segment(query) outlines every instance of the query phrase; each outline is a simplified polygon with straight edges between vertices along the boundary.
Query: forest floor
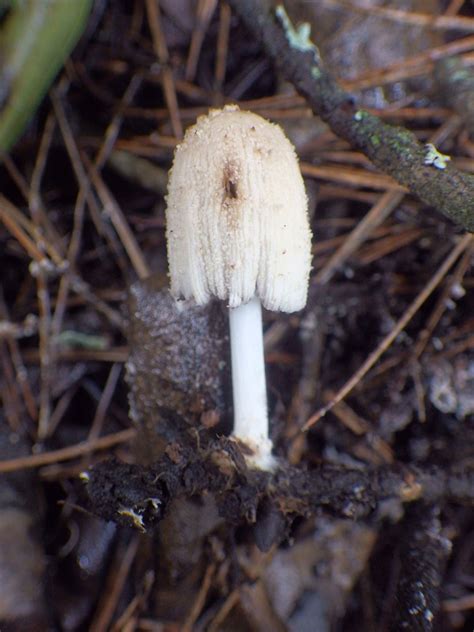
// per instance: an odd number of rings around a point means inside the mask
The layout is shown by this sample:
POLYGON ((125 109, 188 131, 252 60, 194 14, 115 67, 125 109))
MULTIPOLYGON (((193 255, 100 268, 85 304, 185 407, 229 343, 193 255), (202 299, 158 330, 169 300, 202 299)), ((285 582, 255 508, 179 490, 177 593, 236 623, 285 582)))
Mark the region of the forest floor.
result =
MULTIPOLYGON (((474 237, 421 201, 332 131, 281 74, 230 3, 213 0, 124 0, 95 3, 86 32, 23 136, 0 167, 0 629, 139 632, 209 631, 382 632, 389 630, 474 630, 474 237), (280 124, 296 148, 309 199, 314 256, 307 308, 295 314, 264 312, 265 350, 272 436, 281 467, 274 477, 247 471, 237 447, 226 439, 233 425, 226 306, 214 304, 195 313, 177 315, 168 293, 165 223, 167 177, 176 146, 196 117, 231 102, 280 124)), ((474 14, 468 2, 407 1, 384 13, 384 3, 356 10, 347 2, 285 2, 292 23, 308 22, 326 67, 360 107, 385 122, 410 130, 422 144, 433 143, 461 171, 474 174, 474 14), (459 96, 444 65, 454 53, 466 77, 459 96)))

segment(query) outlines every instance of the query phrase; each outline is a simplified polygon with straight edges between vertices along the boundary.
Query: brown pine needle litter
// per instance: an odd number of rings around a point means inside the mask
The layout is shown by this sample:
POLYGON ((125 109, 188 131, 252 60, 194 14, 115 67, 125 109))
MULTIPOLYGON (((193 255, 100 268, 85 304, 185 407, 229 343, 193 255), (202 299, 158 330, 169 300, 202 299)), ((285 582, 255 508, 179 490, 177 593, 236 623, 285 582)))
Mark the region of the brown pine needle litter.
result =
MULTIPOLYGON (((134 0, 93 4, 86 31, 14 148, 0 162, 0 573, 10 580, 1 584, 0 628, 117 632, 337 629, 341 632, 474 629, 471 589, 474 492, 474 272, 474 140, 472 136, 474 16, 470 2, 410 0, 403 5, 357 0, 302 2, 271 0, 134 0), (277 123, 296 150, 295 174, 304 178, 313 241, 307 240, 308 297, 305 309, 289 313, 263 311, 264 381, 267 391, 269 471, 254 467, 251 445, 235 436, 228 314, 226 302, 197 306, 171 297, 167 249, 169 205, 179 221, 188 211, 175 200, 192 198, 191 185, 206 183, 214 158, 235 142, 235 130, 225 128, 217 149, 205 137, 191 177, 178 178, 178 193, 168 194, 169 171, 198 118, 230 106, 277 123)), ((192 243, 210 243, 225 215, 221 246, 205 250, 207 272, 236 247, 231 237, 240 220, 241 175, 235 157, 222 165, 223 196, 216 195, 216 222, 204 226, 200 207, 191 216, 195 231, 176 240, 187 247, 185 260, 195 261, 192 243)), ((238 263, 251 259, 249 242, 287 229, 296 213, 277 223, 286 171, 254 211, 268 223, 252 232, 238 263)), ((31 4, 37 20, 52 17, 57 0, 46 3, 9 3, 1 15, 0 40, 31 4)), ((0 69, 3 105, 15 98, 19 68, 7 54, 0 69)), ((271 147, 260 143, 251 176, 273 163, 271 147)), ((35 28, 16 36, 20 54, 35 40, 35 28)), ((204 208, 211 200, 200 188, 204 208)))

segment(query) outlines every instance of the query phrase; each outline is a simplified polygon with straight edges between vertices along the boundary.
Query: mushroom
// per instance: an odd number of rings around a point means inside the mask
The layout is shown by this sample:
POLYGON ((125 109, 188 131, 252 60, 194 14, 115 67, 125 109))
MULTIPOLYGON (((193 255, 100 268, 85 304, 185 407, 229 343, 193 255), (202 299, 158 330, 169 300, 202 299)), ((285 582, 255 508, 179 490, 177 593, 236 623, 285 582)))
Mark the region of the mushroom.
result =
POLYGON ((176 150, 169 178, 166 215, 169 270, 172 294, 177 298, 192 299, 198 304, 205 304, 213 297, 227 302, 229 308, 234 416, 233 437, 248 447, 244 451, 249 465, 269 470, 273 469, 272 443, 269 436, 263 343, 261 303, 268 310, 290 312, 302 309, 306 304, 309 273, 311 265, 311 233, 308 220, 306 193, 294 148, 278 125, 270 123, 254 113, 242 111, 234 104, 200 117, 195 125, 188 129, 183 140, 176 150))

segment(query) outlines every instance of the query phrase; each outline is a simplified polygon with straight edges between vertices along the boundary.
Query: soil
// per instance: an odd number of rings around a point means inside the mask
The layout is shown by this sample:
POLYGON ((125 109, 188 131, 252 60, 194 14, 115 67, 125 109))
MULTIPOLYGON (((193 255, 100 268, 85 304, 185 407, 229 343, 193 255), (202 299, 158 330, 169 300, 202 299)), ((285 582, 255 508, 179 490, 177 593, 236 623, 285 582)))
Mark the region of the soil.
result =
MULTIPOLYGON (((427 208, 329 130, 280 75, 225 2, 119 0, 95 3, 86 32, 29 126, 0 167, 0 627, 2 631, 295 631, 339 632, 474 629, 474 312, 473 241, 434 208, 427 208), (227 307, 216 301, 207 306, 177 306, 168 291, 165 226, 166 182, 176 143, 198 116, 229 101, 279 123, 295 145, 305 177, 313 235, 313 267, 306 309, 294 314, 264 313, 265 349, 271 433, 279 466, 272 474, 247 467, 245 446, 231 439, 232 397, 227 307), (378 203, 382 213, 355 238, 352 232, 378 203), (391 342, 383 343, 419 297, 421 303, 391 342), (362 376, 356 373, 380 344, 380 356, 362 376), (353 388, 336 404, 337 393, 355 374, 353 388), (390 212, 384 212, 383 199, 400 195, 390 212), (457 254, 443 272, 443 265, 458 247, 457 254)), ((334 76, 348 83, 356 101, 389 122, 404 126, 452 157, 460 169, 473 172, 474 144, 457 99, 443 92, 445 72, 424 61, 416 78, 407 60, 463 37, 463 32, 397 24, 402 38, 386 19, 294 1, 286 3, 292 20, 312 23, 334 76), (367 86, 377 67, 398 78, 367 86), (384 54, 374 60, 378 44, 384 54)), ((447 8, 431 1, 398 3, 403 11, 436 15, 447 8)), ((458 15, 473 17, 466 5, 458 15)))

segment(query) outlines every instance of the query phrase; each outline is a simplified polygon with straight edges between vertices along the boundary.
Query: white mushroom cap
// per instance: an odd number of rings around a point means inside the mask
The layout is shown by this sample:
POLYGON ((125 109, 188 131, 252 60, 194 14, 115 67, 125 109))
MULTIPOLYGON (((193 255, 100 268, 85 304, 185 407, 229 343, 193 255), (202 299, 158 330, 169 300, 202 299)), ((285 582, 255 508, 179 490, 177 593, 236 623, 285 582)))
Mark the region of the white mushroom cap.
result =
POLYGON ((230 307, 236 307, 257 295, 268 310, 291 312, 301 309, 306 305, 308 281, 311 264, 311 234, 308 221, 306 195, 294 148, 279 126, 268 122, 256 114, 242 111, 236 106, 227 106, 199 118, 196 124, 188 129, 181 144, 177 147, 169 180, 167 202, 167 227, 168 255, 172 293, 177 297, 191 298, 203 305, 213 296, 226 301, 230 307))

